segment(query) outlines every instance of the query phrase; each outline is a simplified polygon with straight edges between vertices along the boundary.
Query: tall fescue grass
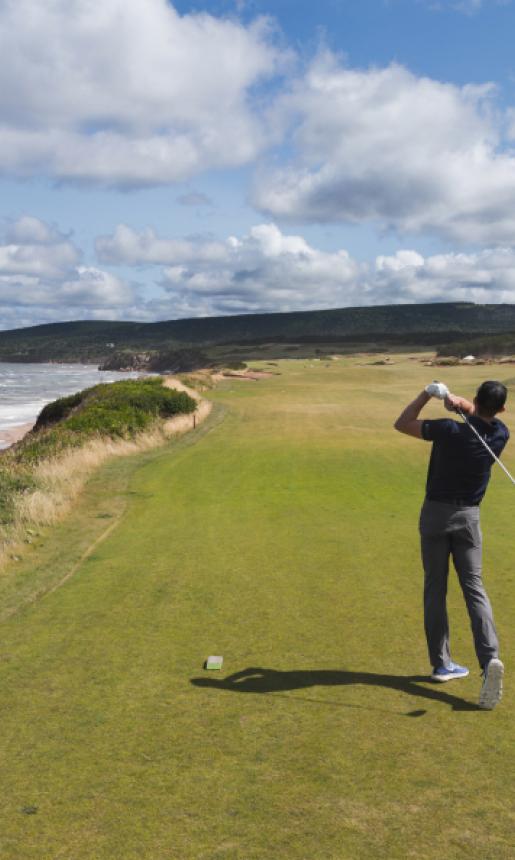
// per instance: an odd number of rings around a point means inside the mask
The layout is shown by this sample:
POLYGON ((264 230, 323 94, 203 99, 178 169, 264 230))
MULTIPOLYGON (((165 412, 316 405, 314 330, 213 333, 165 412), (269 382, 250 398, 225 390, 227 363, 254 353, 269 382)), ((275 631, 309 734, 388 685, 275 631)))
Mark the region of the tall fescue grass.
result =
POLYGON ((94 471, 109 459, 144 452, 165 444, 172 437, 186 432, 206 418, 212 405, 206 401, 200 401, 194 392, 191 397, 184 385, 156 378, 97 386, 47 405, 38 418, 36 430, 3 455, 0 465, 0 568, 8 560, 19 558, 34 533, 64 516, 94 471))

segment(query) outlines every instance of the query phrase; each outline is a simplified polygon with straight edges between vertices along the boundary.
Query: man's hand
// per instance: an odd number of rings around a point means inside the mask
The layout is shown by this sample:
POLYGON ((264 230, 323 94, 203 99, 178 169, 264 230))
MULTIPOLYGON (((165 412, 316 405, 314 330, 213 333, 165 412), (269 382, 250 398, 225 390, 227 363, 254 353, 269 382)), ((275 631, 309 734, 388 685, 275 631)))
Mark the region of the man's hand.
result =
POLYGON ((444 404, 446 409, 451 412, 456 412, 460 407, 461 398, 460 398, 450 393, 444 398, 444 404))
POLYGON ((445 397, 444 403, 447 410, 451 412, 455 412, 459 411, 471 416, 475 413, 475 409, 474 405, 464 398, 450 394, 445 397))
POLYGON ((435 381, 426 386, 425 390, 430 396, 441 400, 445 399, 446 396, 450 394, 448 387, 443 383, 435 381))

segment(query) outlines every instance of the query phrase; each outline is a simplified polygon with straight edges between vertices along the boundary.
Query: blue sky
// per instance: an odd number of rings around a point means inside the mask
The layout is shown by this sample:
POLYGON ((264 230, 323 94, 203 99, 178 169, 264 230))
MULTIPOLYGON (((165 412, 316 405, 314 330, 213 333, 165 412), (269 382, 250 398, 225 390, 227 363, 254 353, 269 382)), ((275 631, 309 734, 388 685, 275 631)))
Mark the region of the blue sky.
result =
POLYGON ((0 329, 67 319, 156 319, 358 305, 440 301, 515 302, 515 3, 510 0, 321 0, 317 3, 255 0, 168 3, 164 0, 105 0, 101 3, 21 0, 0 5, 0 329))

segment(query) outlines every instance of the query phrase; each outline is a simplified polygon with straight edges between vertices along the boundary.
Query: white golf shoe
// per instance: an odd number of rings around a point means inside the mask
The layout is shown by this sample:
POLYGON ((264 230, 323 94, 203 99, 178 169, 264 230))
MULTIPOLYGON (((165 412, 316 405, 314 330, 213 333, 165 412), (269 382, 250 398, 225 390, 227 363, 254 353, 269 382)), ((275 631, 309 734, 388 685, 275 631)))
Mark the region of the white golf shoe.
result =
POLYGON ((483 681, 479 698, 479 707, 483 709, 492 710, 498 703, 501 699, 502 695, 504 666, 501 660, 497 658, 492 658, 485 666, 483 672, 483 681))

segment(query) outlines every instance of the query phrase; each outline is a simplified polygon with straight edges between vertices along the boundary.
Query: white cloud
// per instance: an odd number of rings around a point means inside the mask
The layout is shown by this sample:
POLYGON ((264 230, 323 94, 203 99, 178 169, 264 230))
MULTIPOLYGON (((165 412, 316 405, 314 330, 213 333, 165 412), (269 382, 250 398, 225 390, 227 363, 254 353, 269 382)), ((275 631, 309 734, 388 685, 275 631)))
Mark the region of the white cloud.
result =
POLYGON ((243 238, 230 237, 224 242, 160 239, 150 230, 138 233, 125 226, 119 226, 112 237, 103 237, 97 241, 97 251, 102 262, 139 266, 151 264, 163 266, 161 283, 168 296, 166 302, 167 312, 161 302, 158 313, 176 316, 193 316, 258 311, 281 311, 335 306, 339 304, 360 303, 360 267, 345 250, 329 253, 312 248, 301 235, 284 235, 274 223, 254 226, 243 238))
POLYGON ((103 271, 95 267, 79 266, 76 271, 76 277, 65 281, 60 286, 58 299, 68 305, 82 305, 95 308, 107 307, 124 309, 132 298, 132 291, 128 290, 127 285, 118 277, 112 273, 103 271))
POLYGON ((139 233, 125 226, 118 227, 113 236, 99 239, 96 245, 103 263, 156 267, 156 278, 164 290, 164 297, 149 301, 142 310, 143 318, 165 318, 259 312, 270 312, 381 304, 445 301, 471 301, 481 303, 515 303, 515 248, 493 248, 474 253, 449 253, 425 257, 414 249, 402 249, 391 255, 378 256, 373 264, 358 263, 345 249, 329 252, 315 248, 299 235, 283 233, 274 223, 256 225, 243 237, 230 237, 224 242, 159 238, 151 229, 139 233))
POLYGON ((390 257, 377 257, 373 280, 376 302, 382 294, 387 302, 408 303, 435 301, 471 301, 477 303, 515 303, 515 248, 497 248, 469 254, 457 253, 434 255, 425 259, 414 251, 401 251, 390 257))
POLYGON ((55 225, 49 225, 33 216, 27 215, 23 215, 19 219, 12 221, 7 221, 5 236, 7 242, 29 244, 35 245, 40 244, 52 244, 68 238, 59 231, 55 225))
POLYGON ((200 243, 187 240, 165 239, 160 239, 151 228, 138 232, 123 224, 117 226, 113 236, 101 236, 96 241, 96 249, 100 261, 107 264, 122 264, 139 266, 157 264, 172 264, 178 260, 185 262, 192 261, 215 262, 226 257, 227 249, 224 243, 214 241, 200 243))
POLYGON ((69 275, 79 263, 80 253, 73 243, 53 227, 31 216, 24 216, 18 220, 7 223, 4 243, 0 243, 0 274, 4 276, 31 276, 53 280, 63 278, 69 275))
POLYGON ((94 267, 81 265, 81 251, 55 227, 31 216, 24 216, 7 225, 0 246, 0 327, 4 328, 55 319, 104 316, 117 313, 125 316, 124 309, 134 301, 134 290, 116 275, 94 267))
POLYGON ((291 92, 280 99, 274 115, 277 126, 294 125, 293 143, 298 157, 276 171, 262 170, 255 184, 254 202, 265 213, 275 218, 317 222, 371 222, 400 231, 436 233, 455 240, 488 244, 512 242, 515 231, 515 155, 502 147, 501 130, 506 119, 495 111, 495 90, 491 85, 458 87, 415 75, 398 65, 359 71, 342 67, 334 56, 326 53, 315 61, 304 78, 293 85, 291 92))
POLYGON ((392 256, 380 256, 376 258, 376 270, 379 272, 399 272, 410 268, 414 269, 424 265, 424 259, 420 254, 415 251, 407 250, 401 250, 392 256))
MULTIPOLYGON (((322 54, 286 86, 280 76, 292 58, 276 46, 269 22, 262 18, 249 25, 205 13, 180 15, 168 0, 105 0, 101 4, 83 0, 40 2, 34 0, 0 2, 0 172, 19 177, 48 175, 58 180, 126 188, 175 182, 211 168, 233 167, 262 160, 252 195, 256 205, 268 218, 285 221, 370 223, 405 234, 430 233, 470 245, 510 244, 515 234, 515 192, 514 109, 500 110, 493 85, 459 86, 417 76, 399 65, 363 70, 347 68, 331 53, 322 54)), ((210 201, 196 191, 177 198, 180 205, 208 205, 210 201)))
POLYGON ((103 0, 102 4, 81 0, 53 0, 44 4, 35 0, 0 3, 0 108, 1 116, 0 169, 19 175, 48 174, 61 179, 131 186, 177 181, 207 168, 243 164, 254 158, 264 145, 263 126, 252 105, 252 90, 259 82, 276 74, 283 58, 273 45, 269 25, 263 18, 246 27, 234 20, 218 19, 205 13, 180 16, 168 0, 103 0))
POLYGON ((373 264, 359 263, 344 249, 325 251, 309 243, 302 235, 282 232, 274 223, 257 224, 243 236, 229 236, 226 240, 161 238, 149 229, 139 232, 121 224, 112 235, 99 238, 96 243, 101 266, 83 265, 80 250, 55 227, 27 216, 6 226, 4 242, 0 241, 0 329, 64 319, 132 319, 149 320, 260 312, 275 312, 383 304, 446 301, 471 301, 479 303, 515 303, 515 247, 492 248, 472 253, 445 253, 425 257, 415 249, 399 249, 395 254, 378 256, 373 264), (154 290, 154 297, 146 300, 137 288, 101 264, 148 269, 160 291, 154 290))

